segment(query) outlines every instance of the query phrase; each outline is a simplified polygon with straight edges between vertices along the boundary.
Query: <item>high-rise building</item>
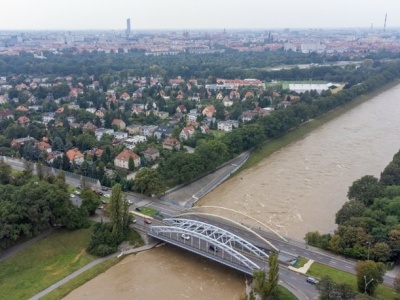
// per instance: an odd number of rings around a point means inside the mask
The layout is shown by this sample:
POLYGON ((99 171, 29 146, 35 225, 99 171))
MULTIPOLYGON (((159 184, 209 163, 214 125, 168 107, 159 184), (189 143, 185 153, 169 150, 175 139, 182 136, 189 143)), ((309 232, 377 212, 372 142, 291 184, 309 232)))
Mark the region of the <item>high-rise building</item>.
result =
POLYGON ((130 19, 129 17, 126 21, 127 25, 126 32, 127 35, 130 35, 131 31, 131 26, 130 19))

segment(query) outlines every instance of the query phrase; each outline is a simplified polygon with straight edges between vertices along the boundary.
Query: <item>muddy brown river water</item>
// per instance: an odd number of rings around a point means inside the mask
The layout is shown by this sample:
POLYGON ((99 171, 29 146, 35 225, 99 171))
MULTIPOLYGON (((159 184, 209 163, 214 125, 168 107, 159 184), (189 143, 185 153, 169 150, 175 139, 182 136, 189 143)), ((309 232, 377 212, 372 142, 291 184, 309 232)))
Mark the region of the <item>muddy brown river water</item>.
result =
MULTIPOLYGON (((256 166, 225 182, 201 200, 197 205, 216 205, 242 211, 268 224, 283 235, 302 241, 305 232, 317 230, 324 233, 333 231, 336 227, 334 223, 335 214, 345 201, 348 188, 354 180, 368 174, 379 177, 380 173, 400 148, 400 85, 397 85, 313 131, 309 135, 265 159, 256 166)), ((166 246, 123 259, 121 263, 71 293, 66 299, 224 299, 238 299, 244 288, 244 276, 202 258, 171 246, 166 246)))

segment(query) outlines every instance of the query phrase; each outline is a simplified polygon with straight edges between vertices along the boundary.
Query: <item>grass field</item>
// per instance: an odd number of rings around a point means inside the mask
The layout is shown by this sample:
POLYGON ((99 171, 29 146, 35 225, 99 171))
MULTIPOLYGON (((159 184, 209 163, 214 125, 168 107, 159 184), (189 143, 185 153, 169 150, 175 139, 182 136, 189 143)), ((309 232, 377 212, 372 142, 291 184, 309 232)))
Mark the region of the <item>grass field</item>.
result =
MULTIPOLYGON (((345 283, 349 284, 357 291, 357 285, 356 276, 352 274, 332 268, 322 264, 314 262, 308 271, 307 274, 314 277, 319 279, 326 275, 332 278, 335 282, 340 283, 345 283)), ((380 297, 386 300, 396 300, 396 294, 394 290, 388 287, 383 285, 379 285, 376 291, 375 296, 380 297)))
POLYGON ((56 289, 51 292, 45 296, 40 299, 42 300, 56 300, 61 299, 75 289, 104 272, 122 260, 124 258, 116 258, 116 257, 105 261, 97 265, 83 273, 56 289))
POLYGON ((74 231, 69 231, 61 229, 42 240, 27 248, 8 259, 0 263, 0 290, 2 299, 26 299, 34 295, 87 264, 95 259, 95 257, 87 254, 85 250, 91 235, 92 229, 88 228, 74 231))

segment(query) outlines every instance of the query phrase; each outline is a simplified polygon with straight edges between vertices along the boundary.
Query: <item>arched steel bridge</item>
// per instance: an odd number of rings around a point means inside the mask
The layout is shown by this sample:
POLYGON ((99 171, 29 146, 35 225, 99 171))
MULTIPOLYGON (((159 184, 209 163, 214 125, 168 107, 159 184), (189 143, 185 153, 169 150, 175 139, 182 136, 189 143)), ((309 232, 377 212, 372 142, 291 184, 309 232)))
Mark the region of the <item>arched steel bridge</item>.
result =
POLYGON ((260 269, 264 268, 268 258, 268 254, 248 241, 228 231, 213 225, 201 221, 181 218, 167 218, 162 221, 166 224, 161 226, 150 226, 148 235, 186 249, 219 262, 246 273, 252 275, 254 270, 260 269))

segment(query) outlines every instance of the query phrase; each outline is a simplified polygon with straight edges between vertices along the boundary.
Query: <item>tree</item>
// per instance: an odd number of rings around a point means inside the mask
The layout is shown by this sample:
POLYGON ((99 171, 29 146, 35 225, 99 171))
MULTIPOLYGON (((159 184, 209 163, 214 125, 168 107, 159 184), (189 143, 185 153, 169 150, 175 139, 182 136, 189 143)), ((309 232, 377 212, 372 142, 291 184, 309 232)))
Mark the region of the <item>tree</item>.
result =
POLYGON ((125 196, 122 192, 121 185, 119 184, 115 184, 112 189, 112 191, 109 203, 107 207, 106 213, 110 219, 112 228, 112 234, 116 243, 120 243, 125 238, 126 232, 129 228, 129 224, 131 219, 129 213, 129 206, 125 196))
POLYGON ((100 201, 99 196, 95 194, 92 190, 88 189, 84 189, 81 194, 82 201, 81 208, 81 209, 86 211, 89 215, 93 215, 95 212, 100 203, 100 201))
POLYGON ((272 296, 273 297, 276 295, 278 286, 279 278, 279 266, 278 253, 272 252, 271 252, 269 256, 268 264, 269 264, 268 285, 268 296, 272 296))
POLYGON ((383 282, 383 277, 385 273, 385 265, 382 263, 375 263, 374 261, 369 260, 365 261, 357 261, 356 266, 357 285, 360 292, 370 294, 368 295, 373 295, 378 285, 383 282))
POLYGON ((10 182, 11 168, 8 164, 2 161, 0 161, 0 184, 7 184, 10 182))
POLYGON ((351 285, 343 283, 339 284, 335 283, 329 276, 323 276, 317 285, 317 290, 319 291, 320 295, 319 294, 321 300, 351 300, 355 299, 356 293, 353 289, 351 285))
POLYGON ((397 275, 395 278, 393 283, 395 291, 398 293, 400 293, 400 275, 397 275))
POLYGON ((356 200, 362 202, 367 207, 372 204, 374 199, 382 196, 384 188, 383 185, 379 183, 378 179, 371 175, 366 175, 361 178, 353 182, 349 189, 347 196, 350 200, 356 200))
POLYGON ((342 207, 336 214, 336 224, 340 225, 343 224, 351 218, 354 217, 361 217, 363 214, 365 210, 365 205, 360 201, 347 201, 342 207))
POLYGON ((161 175, 159 174, 157 170, 150 168, 144 168, 136 173, 134 184, 134 188, 136 191, 140 191, 140 193, 150 196, 153 195, 159 195, 164 192, 165 188, 161 175))
POLYGON ((384 262, 388 261, 390 259, 392 251, 390 247, 387 243, 383 242, 379 242, 374 245, 371 251, 375 261, 384 262))
POLYGON ((128 162, 128 167, 130 171, 133 171, 135 167, 134 160, 132 156, 130 156, 128 162))

